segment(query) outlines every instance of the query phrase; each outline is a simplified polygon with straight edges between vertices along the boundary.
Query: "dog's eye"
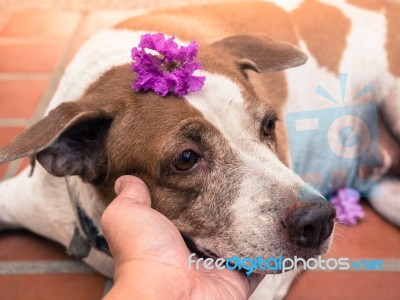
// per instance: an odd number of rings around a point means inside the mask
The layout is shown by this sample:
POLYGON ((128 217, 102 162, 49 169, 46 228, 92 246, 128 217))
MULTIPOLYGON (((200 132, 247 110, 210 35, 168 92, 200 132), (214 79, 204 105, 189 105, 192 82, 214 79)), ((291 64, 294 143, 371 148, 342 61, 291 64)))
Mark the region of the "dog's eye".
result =
POLYGON ((262 123, 261 128, 261 132, 262 136, 270 136, 274 134, 276 125, 276 119, 265 119, 262 123))
POLYGON ((199 159, 199 155, 196 153, 190 150, 185 150, 178 156, 174 159, 173 164, 175 168, 179 171, 185 171, 190 169, 197 163, 199 159))

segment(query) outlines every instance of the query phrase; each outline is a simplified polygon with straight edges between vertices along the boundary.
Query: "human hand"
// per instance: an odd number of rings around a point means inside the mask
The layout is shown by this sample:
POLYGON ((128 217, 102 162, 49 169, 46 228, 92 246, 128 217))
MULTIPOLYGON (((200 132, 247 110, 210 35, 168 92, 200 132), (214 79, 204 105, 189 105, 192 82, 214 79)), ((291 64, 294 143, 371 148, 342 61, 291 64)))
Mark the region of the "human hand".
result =
POLYGON ((151 208, 151 200, 149 190, 143 181, 136 177, 130 176, 122 176, 115 182, 115 191, 117 196, 106 209, 101 220, 103 230, 115 262, 114 286, 106 297, 107 300, 138 299, 247 299, 264 277, 255 274, 248 278, 239 272, 226 269, 220 270, 215 268, 211 270, 188 268, 188 258, 190 253, 179 232, 172 222, 163 215, 151 208))

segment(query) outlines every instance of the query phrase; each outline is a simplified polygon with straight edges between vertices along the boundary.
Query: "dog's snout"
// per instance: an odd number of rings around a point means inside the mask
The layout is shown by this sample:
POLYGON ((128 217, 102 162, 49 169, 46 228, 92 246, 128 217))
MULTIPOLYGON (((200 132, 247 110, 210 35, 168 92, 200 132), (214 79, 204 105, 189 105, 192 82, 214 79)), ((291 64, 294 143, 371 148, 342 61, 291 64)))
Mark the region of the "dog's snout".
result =
POLYGON ((292 239, 301 247, 311 247, 316 248, 320 246, 322 242, 328 238, 332 232, 334 223, 334 219, 336 215, 334 207, 329 202, 325 201, 323 202, 298 202, 288 213, 283 223, 292 239))

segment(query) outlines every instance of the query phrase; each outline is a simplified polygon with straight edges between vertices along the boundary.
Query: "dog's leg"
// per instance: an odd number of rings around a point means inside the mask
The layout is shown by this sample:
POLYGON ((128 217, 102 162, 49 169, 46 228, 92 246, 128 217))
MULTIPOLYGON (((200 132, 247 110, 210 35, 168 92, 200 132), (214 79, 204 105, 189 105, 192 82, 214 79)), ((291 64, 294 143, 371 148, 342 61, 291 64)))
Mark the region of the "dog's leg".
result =
POLYGON ((375 188, 372 192, 369 198, 370 203, 376 211, 389 221, 399 227, 400 227, 400 179, 392 178, 383 178, 380 182, 375 188))
POLYGON ((252 300, 279 300, 284 299, 292 283, 301 272, 301 269, 297 269, 283 274, 273 275, 267 275, 259 285, 255 291, 249 299, 252 300))
MULTIPOLYGON (((24 209, 23 204, 24 203, 20 203, 21 199, 21 193, 23 193, 25 177, 27 177, 27 174, 22 174, 29 172, 26 170, 22 173, 20 175, 4 181, 0 183, 0 231, 4 230, 15 229, 23 228, 23 225, 17 220, 19 219, 16 215, 16 207, 21 206, 21 209, 24 209)), ((29 201, 29 199, 26 200, 29 201)))
POLYGON ((21 228, 26 228, 34 232, 67 246, 72 237, 75 226, 75 219, 64 178, 59 178, 50 175, 39 165, 35 167, 33 175, 29 177, 29 168, 26 169, 17 176, 0 183, 0 229, 21 228))

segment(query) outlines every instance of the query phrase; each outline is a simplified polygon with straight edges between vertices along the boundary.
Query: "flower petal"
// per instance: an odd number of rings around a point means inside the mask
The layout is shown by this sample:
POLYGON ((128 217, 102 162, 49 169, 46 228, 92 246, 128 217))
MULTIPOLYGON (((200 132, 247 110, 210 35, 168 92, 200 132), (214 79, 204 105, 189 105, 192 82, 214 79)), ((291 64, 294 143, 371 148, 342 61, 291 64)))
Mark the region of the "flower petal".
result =
POLYGON ((194 76, 193 73, 201 68, 200 64, 195 60, 198 52, 197 42, 193 42, 186 46, 178 46, 175 42, 173 36, 167 39, 161 32, 154 34, 146 34, 142 35, 141 40, 138 46, 132 49, 131 54, 133 62, 131 67, 133 72, 138 73, 133 86, 135 90, 146 90, 151 89, 160 95, 165 96, 170 92, 180 96, 186 95, 189 91, 192 92, 199 91, 204 84, 205 76, 194 76), (145 51, 145 49, 154 50, 161 55, 154 55, 145 51))

